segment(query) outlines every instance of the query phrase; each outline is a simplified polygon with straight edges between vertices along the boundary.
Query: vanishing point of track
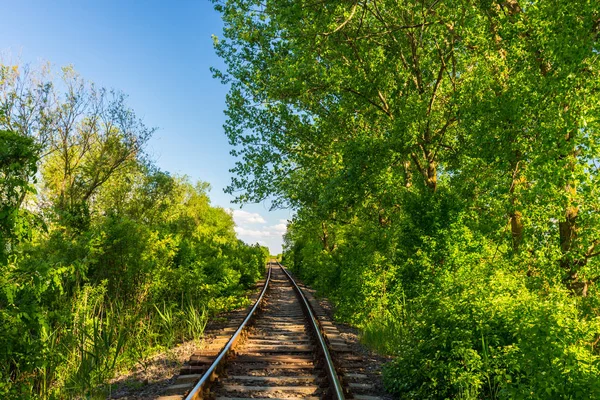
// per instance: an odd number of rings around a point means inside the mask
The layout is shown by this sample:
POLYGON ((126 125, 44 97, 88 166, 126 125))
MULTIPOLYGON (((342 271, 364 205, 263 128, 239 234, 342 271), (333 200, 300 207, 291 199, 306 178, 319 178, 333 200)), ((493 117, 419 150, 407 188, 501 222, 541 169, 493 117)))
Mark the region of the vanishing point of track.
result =
POLYGON ((287 397, 344 399, 343 390, 336 373, 330 355, 311 309, 292 279, 279 265, 270 262, 268 275, 264 288, 255 305, 219 356, 195 386, 185 399, 189 400, 215 396, 218 399, 265 398, 271 397, 275 394, 281 394, 287 397), (210 385, 211 379, 219 375, 218 369, 226 369, 226 374, 215 385, 210 385), (237 346, 234 353, 230 349, 245 335, 243 346, 237 346), (230 352, 236 355, 227 360, 230 352), (220 368, 220 362, 228 364, 220 368))
MULTIPOLYGON (((366 375, 344 368, 345 375, 336 371, 336 360, 331 354, 341 354, 346 363, 345 368, 359 360, 353 355, 331 323, 318 318, 313 309, 316 305, 314 298, 308 299, 286 270, 278 262, 270 262, 264 285, 253 307, 245 314, 237 314, 221 332, 216 344, 221 351, 213 354, 199 353, 191 357, 189 365, 183 368, 173 389, 187 392, 185 400, 210 399, 226 400, 259 399, 337 399, 352 398, 369 400, 378 398, 361 395, 352 396, 352 391, 373 387, 370 383, 356 383, 356 379, 369 379, 366 375), (341 381, 340 376, 345 377, 346 384, 341 381)), ((160 399, 183 399, 181 395, 163 397, 160 399)))

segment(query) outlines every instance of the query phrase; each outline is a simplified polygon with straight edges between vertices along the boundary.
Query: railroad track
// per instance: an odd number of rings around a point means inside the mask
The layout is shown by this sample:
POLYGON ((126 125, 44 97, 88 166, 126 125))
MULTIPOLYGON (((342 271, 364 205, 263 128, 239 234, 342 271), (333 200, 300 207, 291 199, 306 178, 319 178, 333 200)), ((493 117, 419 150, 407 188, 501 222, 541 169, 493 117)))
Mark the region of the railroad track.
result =
POLYGON ((331 324, 320 320, 313 310, 315 303, 311 297, 307 298, 288 273, 277 262, 270 262, 268 275, 263 288, 254 305, 248 312, 234 316, 212 346, 221 348, 217 354, 201 353, 192 356, 188 366, 184 367, 175 385, 171 386, 171 392, 186 391, 187 395, 176 394, 159 398, 163 400, 184 399, 188 400, 205 399, 229 400, 256 399, 335 399, 354 398, 366 400, 373 400, 378 398, 364 395, 353 396, 352 391, 371 384, 352 382, 357 379, 367 378, 366 375, 348 372, 348 364, 357 361, 331 324), (344 354, 345 374, 337 371, 333 355, 344 354))

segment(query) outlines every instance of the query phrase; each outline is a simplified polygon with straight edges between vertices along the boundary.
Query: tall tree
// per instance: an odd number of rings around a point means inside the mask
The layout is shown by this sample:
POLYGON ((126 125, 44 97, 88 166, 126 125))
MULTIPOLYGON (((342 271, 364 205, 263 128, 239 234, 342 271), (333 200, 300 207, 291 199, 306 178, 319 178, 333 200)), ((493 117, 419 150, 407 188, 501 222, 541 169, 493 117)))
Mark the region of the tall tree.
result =
POLYGON ((38 151, 32 139, 9 131, 0 131, 0 265, 5 262, 11 246, 15 244, 27 234, 30 228, 31 219, 29 213, 21 208, 27 194, 34 191, 31 181, 37 170, 38 151))
POLYGON ((237 175, 229 189, 241 201, 258 201, 273 193, 281 203, 317 211, 325 218, 372 202, 383 224, 391 212, 399 212, 408 197, 435 196, 442 180, 466 209, 476 208, 493 218, 482 220, 481 228, 487 231, 506 231, 514 253, 534 248, 548 238, 547 228, 560 237, 552 246, 562 252, 560 261, 567 285, 581 285, 578 270, 596 255, 597 231, 590 225, 585 233, 577 224, 584 202, 595 219, 596 200, 587 187, 595 181, 598 93, 598 12, 590 1, 556 5, 539 2, 437 2, 348 1, 308 2, 231 0, 214 2, 225 20, 224 40, 215 39, 216 51, 227 63, 227 71, 215 71, 215 75, 231 86, 228 101, 226 131, 240 160, 234 169, 237 175))

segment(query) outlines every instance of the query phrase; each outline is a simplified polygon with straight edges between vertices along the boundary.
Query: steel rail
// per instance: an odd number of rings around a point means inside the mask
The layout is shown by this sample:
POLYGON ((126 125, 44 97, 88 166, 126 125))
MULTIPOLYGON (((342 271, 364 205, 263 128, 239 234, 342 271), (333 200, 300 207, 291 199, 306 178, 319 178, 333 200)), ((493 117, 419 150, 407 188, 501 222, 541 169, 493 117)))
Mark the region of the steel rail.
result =
POLYGON ((303 303, 304 307, 308 314, 311 324, 316 335, 321 349, 324 355, 328 377, 333 388, 336 399, 341 400, 345 399, 343 388, 334 366, 333 360, 330 353, 320 328, 320 325, 311 307, 304 294, 291 276, 278 261, 279 266, 286 275, 294 287, 294 289, 303 303))
POLYGON ((261 302, 270 282, 272 266, 269 262, 269 268, 266 280, 263 288, 259 296, 254 305, 238 328, 201 378, 188 395, 185 400, 195 400, 202 399, 203 392, 206 388, 207 383, 211 382, 213 375, 225 360, 227 355, 239 337, 261 302))

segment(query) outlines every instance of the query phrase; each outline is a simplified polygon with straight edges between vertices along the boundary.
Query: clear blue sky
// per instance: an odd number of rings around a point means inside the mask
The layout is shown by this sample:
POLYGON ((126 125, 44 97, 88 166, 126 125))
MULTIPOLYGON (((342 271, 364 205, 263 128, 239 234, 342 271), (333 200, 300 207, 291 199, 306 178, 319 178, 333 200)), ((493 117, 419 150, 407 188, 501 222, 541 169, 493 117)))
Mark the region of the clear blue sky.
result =
MULTIPOLYGON (((235 161, 229 154, 229 146, 223 130, 226 87, 212 77, 208 67, 222 67, 223 63, 214 54, 211 35, 221 36, 222 23, 209 0, 144 1, 75 1, 19 0, 2 4, 2 23, 0 27, 0 50, 3 60, 37 65, 47 61, 53 64, 55 70, 64 65, 73 65, 81 76, 99 85, 120 90, 129 95, 129 104, 147 125, 159 128, 147 149, 162 169, 209 182, 212 186, 211 197, 213 204, 228 208, 238 208, 230 203, 231 197, 222 191, 230 180, 229 170, 235 161)), ((242 211, 234 214, 238 226, 237 230, 243 240, 253 243, 258 241, 269 246, 272 253, 280 253, 282 222, 292 217, 289 211, 268 212, 268 204, 246 205, 242 211)))

